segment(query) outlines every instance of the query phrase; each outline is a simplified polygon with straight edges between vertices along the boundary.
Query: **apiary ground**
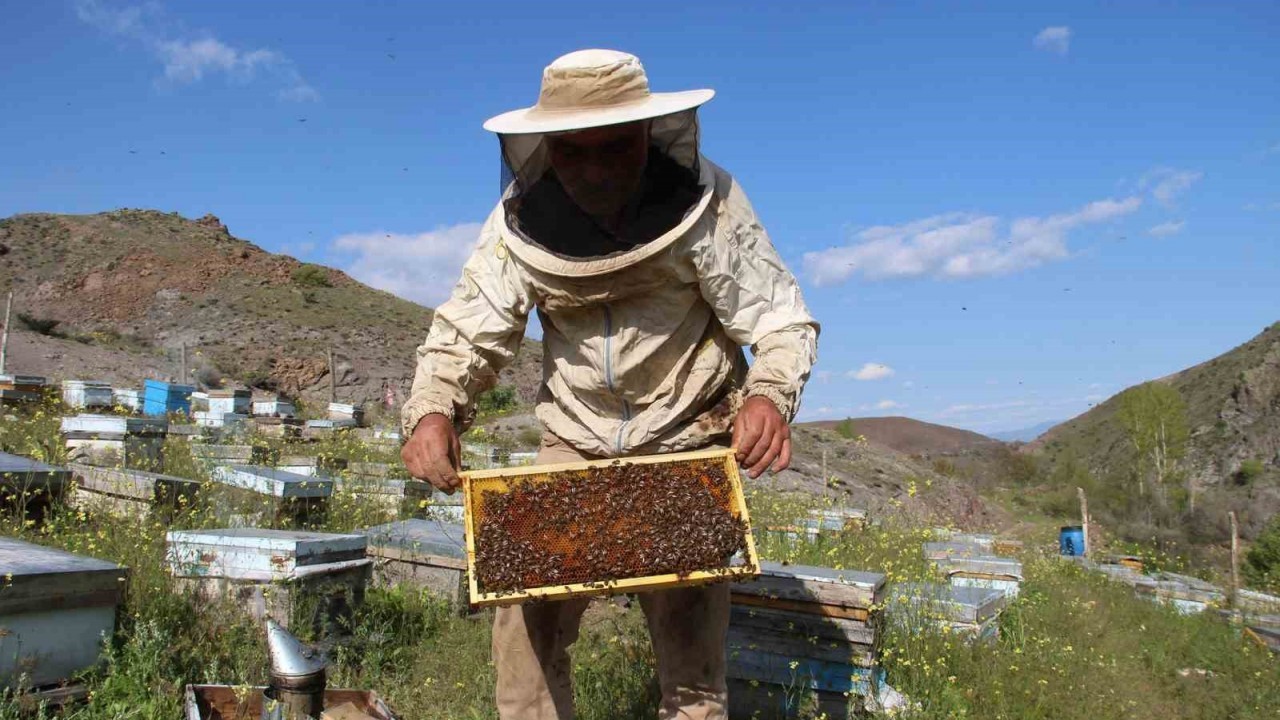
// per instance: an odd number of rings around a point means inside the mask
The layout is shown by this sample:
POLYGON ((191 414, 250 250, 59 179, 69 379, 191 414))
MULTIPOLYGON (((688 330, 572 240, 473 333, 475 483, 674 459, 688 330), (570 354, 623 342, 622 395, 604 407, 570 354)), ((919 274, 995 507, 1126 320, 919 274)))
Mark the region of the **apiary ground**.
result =
POLYGON ((476 518, 476 568, 478 589, 486 593, 510 593, 538 587, 584 583, 607 583, 617 580, 667 574, 685 575, 700 570, 725 568, 733 555, 745 548, 746 523, 732 511, 733 490, 722 459, 653 464, 627 464, 624 460, 585 470, 557 473, 534 480, 518 480, 505 492, 480 489, 476 518))

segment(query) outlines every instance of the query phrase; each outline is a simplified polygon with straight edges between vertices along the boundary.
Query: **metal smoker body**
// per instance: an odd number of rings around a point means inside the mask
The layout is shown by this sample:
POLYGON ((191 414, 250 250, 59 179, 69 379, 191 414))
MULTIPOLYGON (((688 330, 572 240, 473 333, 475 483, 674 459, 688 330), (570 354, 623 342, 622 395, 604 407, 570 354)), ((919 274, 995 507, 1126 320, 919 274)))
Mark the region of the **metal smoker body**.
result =
POLYGON ((323 711, 326 683, 326 661, 319 651, 304 644, 273 620, 269 618, 266 622, 269 657, 271 665, 270 674, 270 684, 264 692, 263 720, 317 720, 323 711))

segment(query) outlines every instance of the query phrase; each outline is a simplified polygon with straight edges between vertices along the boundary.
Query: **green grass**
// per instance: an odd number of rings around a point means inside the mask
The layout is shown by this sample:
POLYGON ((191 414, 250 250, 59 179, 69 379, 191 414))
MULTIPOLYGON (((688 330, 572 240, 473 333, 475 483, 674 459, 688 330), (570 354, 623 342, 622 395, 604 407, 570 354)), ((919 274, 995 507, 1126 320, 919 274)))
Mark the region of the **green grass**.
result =
MULTIPOLYGON (((915 718, 1272 718, 1280 704, 1280 663, 1211 614, 1190 618, 1134 597, 1130 590, 1034 550, 1052 539, 1028 543, 1022 596, 1003 613, 998 641, 974 644, 937 629, 925 618, 886 624, 879 647, 889 682, 918 704, 915 718)), ((86 676, 91 699, 59 716, 73 720, 172 719, 181 716, 181 690, 187 683, 263 684, 267 661, 261 631, 232 605, 201 603, 179 591, 163 569, 165 524, 155 520, 127 521, 59 507, 43 526, 35 527, 10 514, 0 519, 0 533, 120 562, 132 570, 117 636, 106 650, 104 667, 86 676)), ((349 627, 350 639, 333 651, 332 685, 377 690, 405 718, 489 718, 495 716, 488 613, 465 619, 420 591, 404 588, 371 591, 349 627)), ((653 718, 657 701, 652 658, 641 612, 601 603, 588 613, 582 638, 572 652, 580 718, 653 718)), ((894 582, 934 578, 919 548, 933 532, 888 516, 877 525, 808 542, 768 535, 760 544, 762 555, 774 559, 885 573, 894 582)), ((42 408, 0 424, 0 444, 6 450, 58 460, 56 411, 42 408)), ((803 497, 756 489, 748 498, 757 527, 789 525, 815 503, 803 497)), ((338 496, 320 529, 342 531, 387 517, 384 512, 338 496)), ((306 448, 307 453, 379 461, 394 460, 341 435, 306 448)), ((198 478, 203 471, 176 440, 167 450, 166 471, 198 478)), ((218 521, 213 508, 186 508, 173 523, 179 527, 207 526, 218 521)), ((19 718, 17 703, 0 697, 0 720, 19 718)))

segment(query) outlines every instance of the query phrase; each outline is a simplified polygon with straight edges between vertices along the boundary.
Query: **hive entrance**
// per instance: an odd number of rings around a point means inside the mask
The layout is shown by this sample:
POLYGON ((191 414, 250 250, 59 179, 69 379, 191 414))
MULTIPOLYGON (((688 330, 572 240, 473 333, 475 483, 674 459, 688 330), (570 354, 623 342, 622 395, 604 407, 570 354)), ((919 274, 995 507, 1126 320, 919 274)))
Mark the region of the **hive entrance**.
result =
POLYGON ((472 481, 475 575, 479 591, 488 594, 510 594, 533 588, 587 584, 602 588, 617 580, 666 575, 687 576, 693 573, 728 568, 734 555, 746 551, 748 529, 724 456, 657 463, 633 463, 623 460, 582 469, 472 481))

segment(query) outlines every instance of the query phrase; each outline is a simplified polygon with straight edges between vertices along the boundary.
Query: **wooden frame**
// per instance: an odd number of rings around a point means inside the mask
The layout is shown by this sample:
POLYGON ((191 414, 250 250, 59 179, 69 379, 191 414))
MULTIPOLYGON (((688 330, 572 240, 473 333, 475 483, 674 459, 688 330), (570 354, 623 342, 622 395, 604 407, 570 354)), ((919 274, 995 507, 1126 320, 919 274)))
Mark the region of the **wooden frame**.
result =
POLYGON ((475 565, 474 484, 478 481, 526 478, 607 466, 616 460, 608 459, 461 472, 464 506, 464 519, 469 590, 471 605, 478 607, 510 605, 536 599, 561 600, 573 597, 607 595, 691 586, 726 580, 751 578, 759 574, 760 568, 735 453, 732 449, 709 450, 620 458, 615 459, 630 465, 666 464, 702 460, 722 460, 731 489, 731 508, 744 521, 746 549, 742 565, 712 570, 695 571, 685 576, 667 574, 611 581, 605 587, 600 583, 580 583, 530 588, 515 593, 480 593, 475 565))

